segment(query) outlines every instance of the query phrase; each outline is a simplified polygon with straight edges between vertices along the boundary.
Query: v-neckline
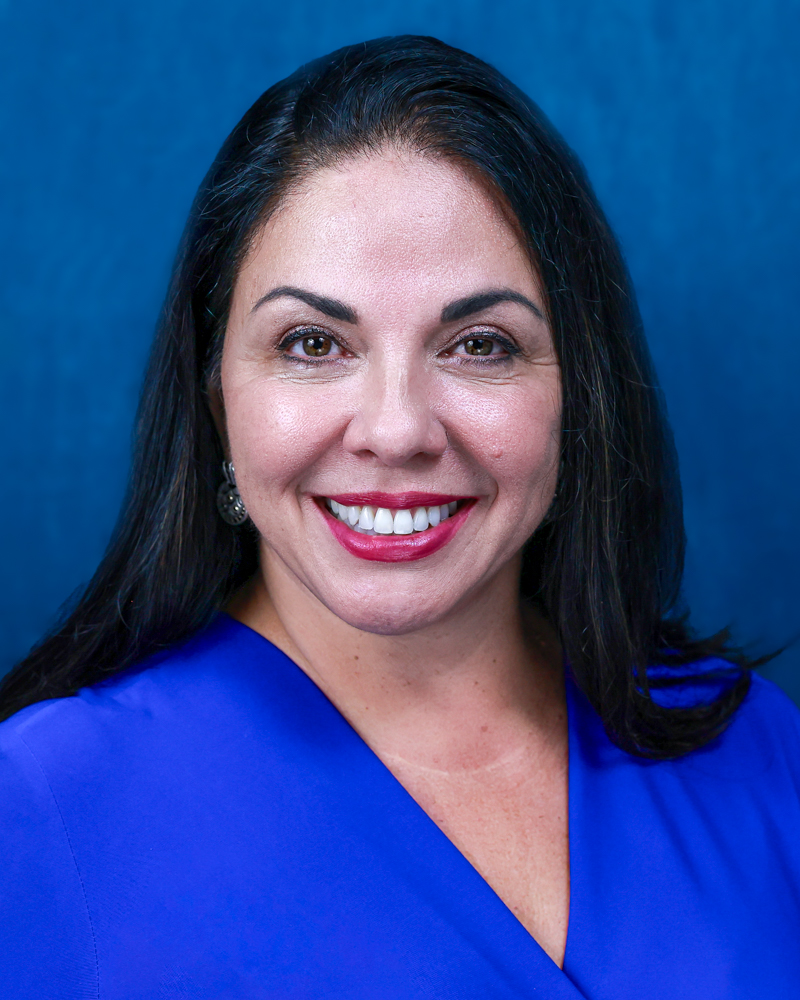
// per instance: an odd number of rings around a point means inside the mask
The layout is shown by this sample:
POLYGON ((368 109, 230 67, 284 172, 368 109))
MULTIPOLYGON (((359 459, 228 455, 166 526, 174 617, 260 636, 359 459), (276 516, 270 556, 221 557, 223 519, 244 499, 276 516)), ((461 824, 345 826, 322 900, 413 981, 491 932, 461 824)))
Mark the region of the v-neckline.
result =
MULTIPOLYGON (((459 876, 465 884, 465 899, 483 895, 491 908, 502 913, 508 937, 514 936, 515 940, 502 940, 503 950, 509 952, 508 958, 518 969, 525 964, 522 952, 530 950, 529 961, 546 978, 549 989, 561 988, 561 994, 548 993, 548 1000, 586 1000, 569 977, 568 970, 574 916, 573 912, 575 860, 571 833, 576 817, 573 790, 573 770, 577 761, 574 732, 576 711, 569 672, 565 671, 565 695, 567 710, 568 742, 568 816, 569 906, 563 967, 556 964, 487 881, 428 814, 324 692, 300 666, 271 641, 247 625, 221 612, 230 623, 244 630, 272 650, 304 680, 329 709, 339 726, 344 726, 361 751, 359 757, 365 767, 378 767, 394 792, 394 798, 402 802, 406 819, 415 826, 423 828, 422 838, 437 846, 437 853, 446 852, 458 859, 459 876)), ((429 859, 424 854, 414 857, 415 864, 425 864, 429 859)), ((435 878, 439 874, 434 864, 428 874, 435 878)), ((458 895, 458 888, 448 886, 452 895, 458 895)), ((391 833, 400 835, 396 823, 391 833)), ((363 809, 367 804, 361 801, 358 808, 363 809)), ((475 945, 480 951, 481 942, 476 940, 475 945)))

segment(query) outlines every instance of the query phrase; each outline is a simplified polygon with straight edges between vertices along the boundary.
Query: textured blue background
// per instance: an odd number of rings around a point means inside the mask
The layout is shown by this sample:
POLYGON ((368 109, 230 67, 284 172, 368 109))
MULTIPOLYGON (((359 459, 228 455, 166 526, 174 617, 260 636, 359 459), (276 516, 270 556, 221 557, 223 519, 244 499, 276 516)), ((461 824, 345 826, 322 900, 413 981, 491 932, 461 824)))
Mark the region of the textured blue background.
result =
MULTIPOLYGON (((73 590, 88 580, 106 544, 126 480, 132 419, 141 373, 177 239, 197 185, 227 132, 255 97, 302 62, 359 39, 410 31, 432 34, 492 61, 538 101, 582 157, 627 253, 674 425, 681 459, 690 543, 686 588, 698 625, 709 630, 733 622, 737 636, 764 650, 796 636, 800 601, 797 431, 800 424, 797 253, 800 216, 799 97, 800 4, 793 0, 389 0, 341 4, 319 0, 156 0, 81 2, 0 0, 2 256, 1 283, 3 476, 0 549, 3 554, 0 671, 22 656, 73 590)), ((794 646, 766 671, 800 700, 800 653, 794 646)))

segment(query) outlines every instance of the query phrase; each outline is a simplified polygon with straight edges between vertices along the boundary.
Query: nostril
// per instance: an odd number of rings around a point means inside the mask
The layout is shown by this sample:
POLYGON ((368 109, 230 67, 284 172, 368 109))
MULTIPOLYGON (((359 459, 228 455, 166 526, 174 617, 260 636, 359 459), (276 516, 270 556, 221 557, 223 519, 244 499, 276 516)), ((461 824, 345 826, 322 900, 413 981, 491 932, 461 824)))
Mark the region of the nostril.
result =
POLYGON ((344 434, 343 443, 346 450, 354 454, 372 453, 382 462, 390 466, 402 465, 419 455, 439 457, 447 448, 447 436, 442 425, 427 406, 410 404, 408 400, 400 400, 393 404, 387 404, 385 399, 377 403, 367 401, 351 421, 344 434))

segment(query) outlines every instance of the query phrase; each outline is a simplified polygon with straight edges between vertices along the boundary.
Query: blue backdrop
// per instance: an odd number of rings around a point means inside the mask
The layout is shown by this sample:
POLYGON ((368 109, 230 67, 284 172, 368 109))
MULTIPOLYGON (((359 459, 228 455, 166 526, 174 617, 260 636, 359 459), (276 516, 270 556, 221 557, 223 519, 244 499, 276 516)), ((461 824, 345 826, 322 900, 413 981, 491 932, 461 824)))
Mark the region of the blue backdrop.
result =
MULTIPOLYGON (((4 372, 0 422, 5 434, 0 524, 4 568, 0 606, 0 671, 23 655, 74 589, 89 579, 109 537, 126 479, 132 421, 142 369, 178 237, 196 187, 227 132, 259 93, 304 61, 362 38, 405 32, 431 33, 491 61, 534 97, 581 155, 627 253, 676 434, 681 459, 690 545, 685 592, 703 629, 733 623, 736 635, 764 651, 796 637, 800 602, 797 431, 800 422, 797 254, 800 214, 799 97, 800 4, 792 0, 359 0, 342 5, 330 0, 158 0, 0 1, 3 236, 0 285, 4 372)), ((794 646, 766 672, 800 700, 800 652, 794 646)))

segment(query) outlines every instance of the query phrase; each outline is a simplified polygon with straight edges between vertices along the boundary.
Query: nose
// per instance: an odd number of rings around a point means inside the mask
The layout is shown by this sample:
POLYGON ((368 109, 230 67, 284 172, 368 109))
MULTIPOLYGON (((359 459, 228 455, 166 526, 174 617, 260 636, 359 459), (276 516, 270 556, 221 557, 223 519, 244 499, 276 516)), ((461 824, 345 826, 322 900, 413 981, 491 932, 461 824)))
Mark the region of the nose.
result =
POLYGON ((406 359, 405 363, 383 364, 373 362, 365 377, 357 411, 347 427, 343 441, 345 449, 354 454, 372 453, 383 464, 390 467, 401 467, 416 457, 437 457, 443 454, 447 446, 447 435, 443 425, 431 406, 432 389, 424 372, 418 370, 406 359))

